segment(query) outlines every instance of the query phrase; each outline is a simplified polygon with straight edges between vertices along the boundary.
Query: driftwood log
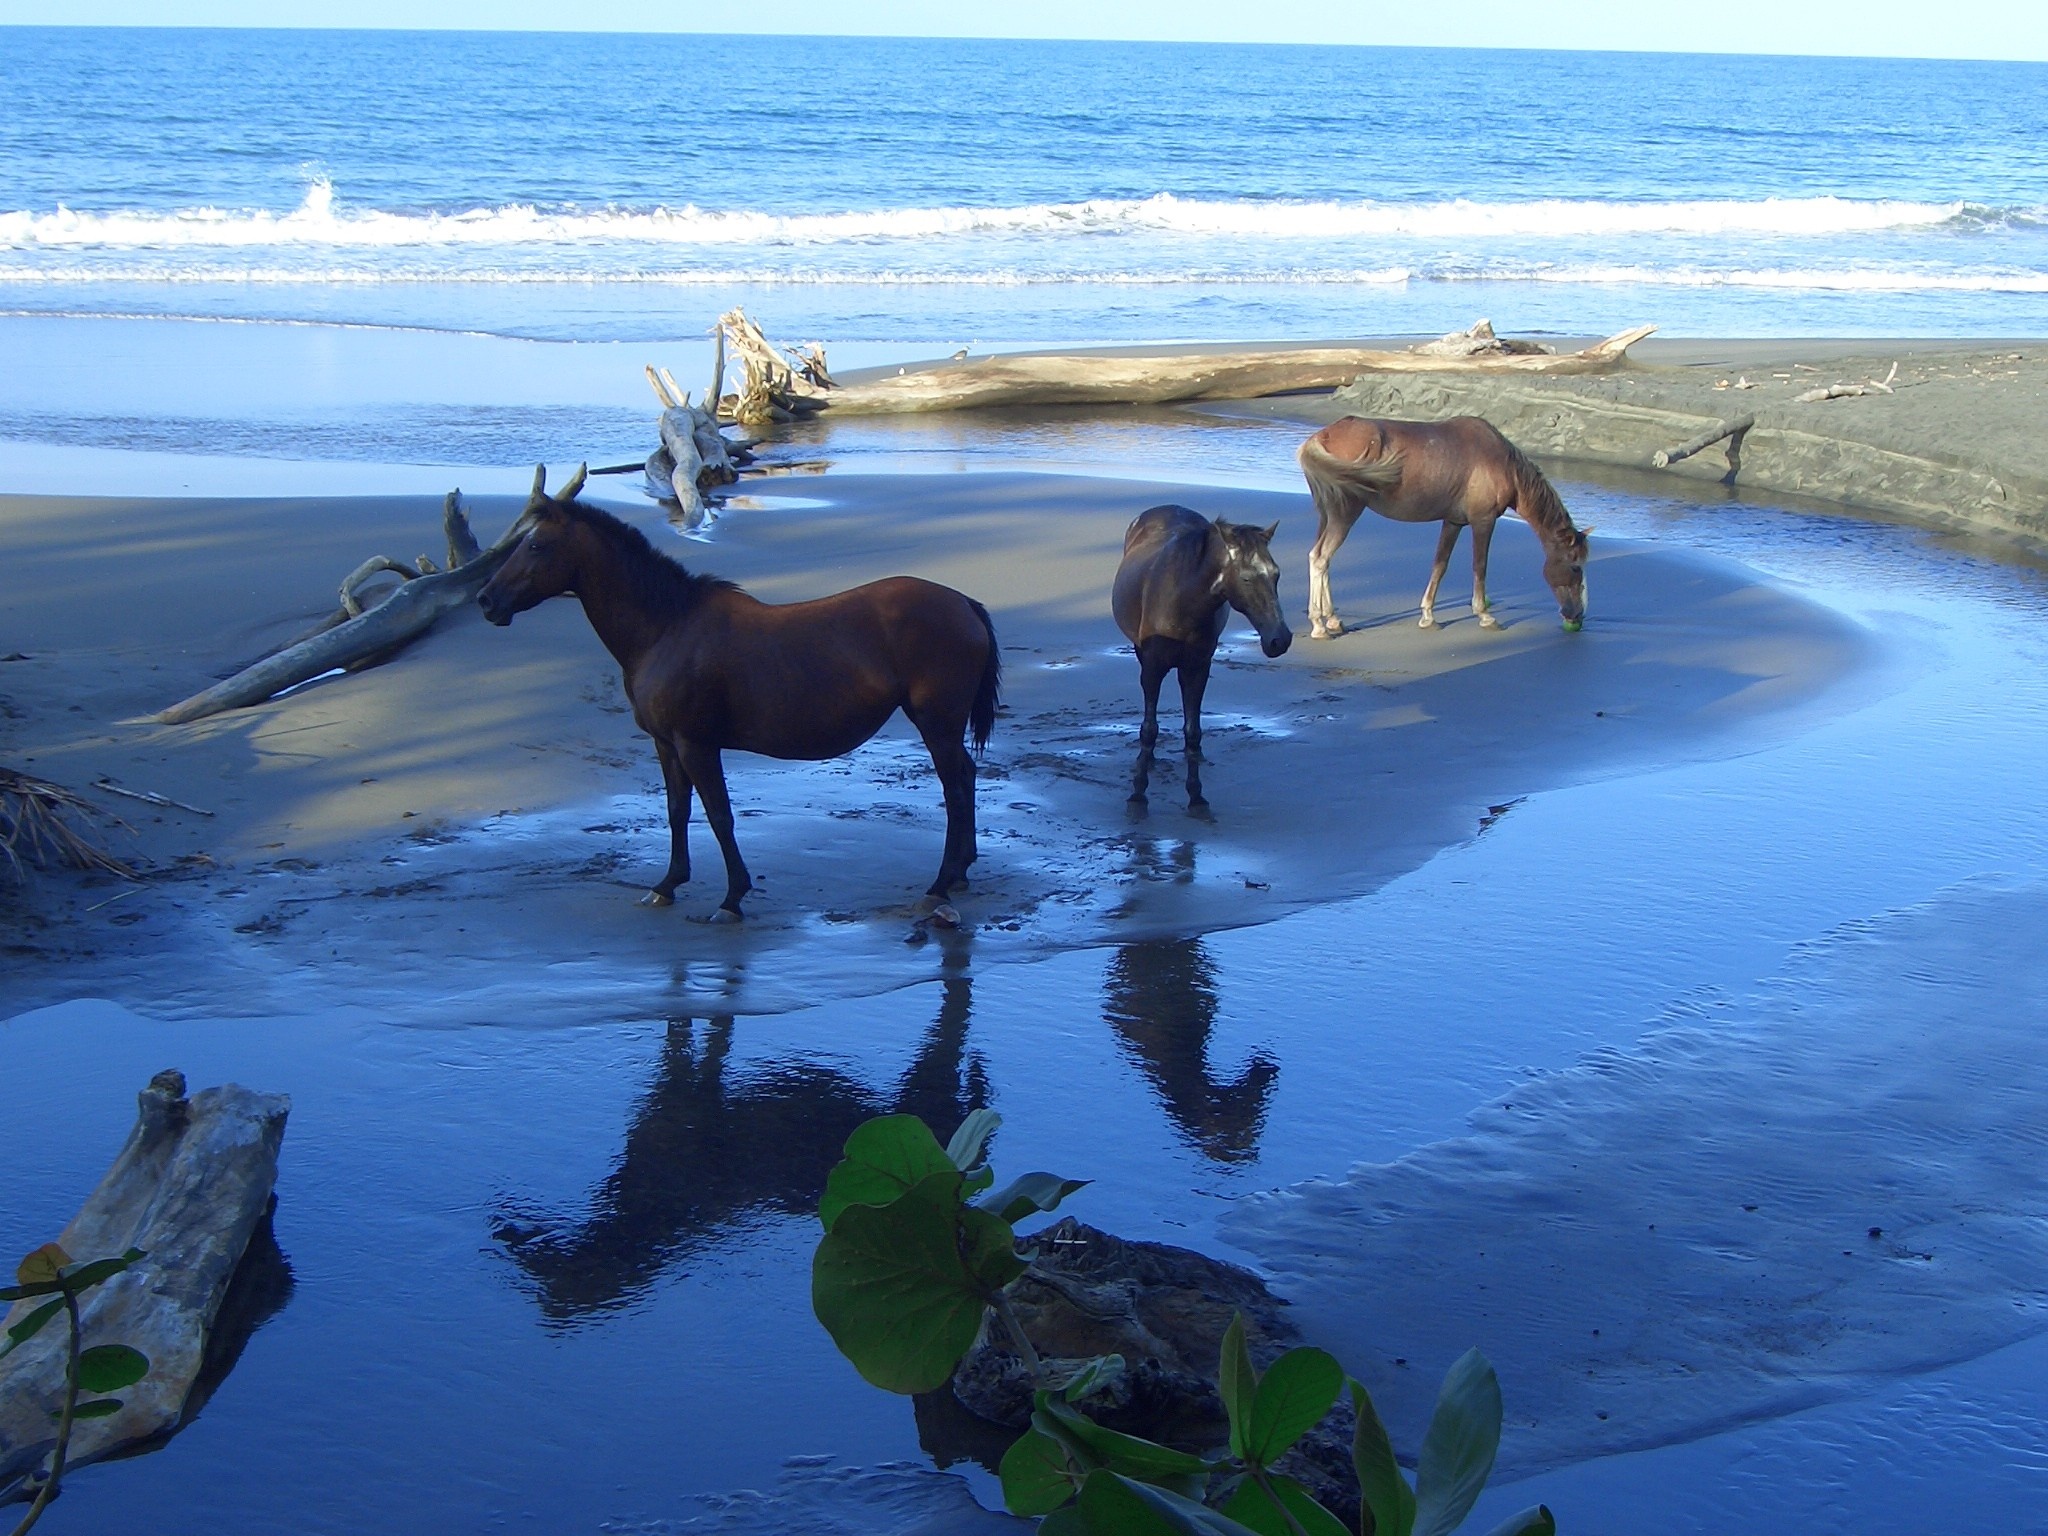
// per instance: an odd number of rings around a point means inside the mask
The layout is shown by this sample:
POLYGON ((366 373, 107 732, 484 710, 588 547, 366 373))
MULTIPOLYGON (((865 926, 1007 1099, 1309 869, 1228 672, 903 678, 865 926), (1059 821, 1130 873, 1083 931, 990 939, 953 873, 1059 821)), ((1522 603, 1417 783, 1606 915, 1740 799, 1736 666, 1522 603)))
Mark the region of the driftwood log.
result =
POLYGON ((1739 470, 1742 438, 1755 424, 1755 414, 1747 414, 1734 419, 1721 421, 1676 446, 1652 454, 1651 463, 1654 468, 1665 468, 1691 457, 1716 443, 1727 440, 1726 455, 1731 476, 1739 470))
MULTIPOLYGON (((111 1416, 75 1423, 66 1464, 71 1469, 178 1429, 206 1358, 208 1338, 237 1267, 269 1208, 290 1100, 232 1085, 207 1089, 187 1098, 182 1073, 159 1073, 139 1095, 138 1121, 105 1177, 57 1240, 66 1251, 82 1262, 141 1249, 145 1258, 88 1294, 81 1307, 85 1344, 124 1343, 148 1356, 148 1376, 121 1394, 123 1406, 111 1416)), ((0 1499, 34 1478, 56 1442, 50 1411, 62 1402, 68 1345, 66 1328, 47 1327, 0 1362, 0 1499)), ((15 1304, 4 1321, 10 1327, 41 1303, 35 1298, 15 1304)))
POLYGON ((721 344, 744 372, 739 390, 719 396, 719 413, 743 422, 786 421, 828 410, 844 414, 887 414, 985 407, 1160 403, 1208 399, 1244 399, 1280 393, 1335 388, 1364 373, 1465 371, 1564 374, 1606 372, 1620 366, 1629 347, 1655 330, 1653 326, 1637 327, 1577 352, 1555 355, 1494 338, 1488 325, 1407 351, 1331 347, 1215 351, 1034 353, 955 359, 885 372, 873 370, 836 381, 827 369, 822 346, 778 351, 743 313, 734 309, 719 321, 721 344))
POLYGON ((1795 403, 1817 403, 1840 398, 1895 394, 1893 384, 1898 372, 1898 364, 1894 360, 1885 380, 1868 379, 1860 383, 1823 386, 1800 393, 1794 397, 1795 403))
MULTIPOLYGON (((156 718, 165 724, 182 724, 262 702, 284 690, 337 670, 359 670, 385 661, 425 633, 443 616, 468 606, 508 556, 525 528, 524 512, 489 549, 480 549, 461 506, 460 493, 452 490, 443 504, 450 568, 437 571, 423 555, 417 572, 382 556, 363 563, 341 584, 341 607, 309 635, 244 668, 231 677, 162 711, 156 718), (363 582, 384 571, 399 574, 399 586, 383 601, 365 610, 357 592, 363 582)), ((545 493, 545 466, 537 468, 529 505, 545 493)), ((563 491, 565 498, 580 489, 586 472, 579 468, 563 491)))

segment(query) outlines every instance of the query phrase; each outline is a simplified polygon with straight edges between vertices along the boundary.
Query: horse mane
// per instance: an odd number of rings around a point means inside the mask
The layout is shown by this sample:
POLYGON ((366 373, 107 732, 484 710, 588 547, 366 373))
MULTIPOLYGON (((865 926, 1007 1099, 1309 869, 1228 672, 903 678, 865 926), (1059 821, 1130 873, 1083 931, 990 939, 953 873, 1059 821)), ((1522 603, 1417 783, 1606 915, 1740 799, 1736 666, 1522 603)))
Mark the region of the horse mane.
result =
POLYGON ((554 504, 565 516, 596 533, 620 556, 626 594, 639 605, 660 616, 679 617, 706 595, 716 591, 739 590, 738 583, 708 574, 693 573, 673 557, 657 549, 640 529, 601 509, 577 500, 554 504))
POLYGON ((1515 484, 1515 509, 1547 542, 1574 535, 1577 530, 1564 503, 1538 467, 1518 448, 1503 435, 1501 439, 1515 484))

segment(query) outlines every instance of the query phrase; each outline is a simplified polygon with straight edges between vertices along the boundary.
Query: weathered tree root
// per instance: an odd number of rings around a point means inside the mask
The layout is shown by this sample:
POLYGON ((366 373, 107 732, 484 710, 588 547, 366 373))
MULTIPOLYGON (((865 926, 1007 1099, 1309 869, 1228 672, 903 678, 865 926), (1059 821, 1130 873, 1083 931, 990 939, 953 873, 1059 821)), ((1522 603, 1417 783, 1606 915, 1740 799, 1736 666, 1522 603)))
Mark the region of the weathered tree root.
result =
POLYGON ((74 828, 67 817, 91 826, 104 821, 125 829, 126 824, 75 792, 57 784, 9 769, 0 768, 0 850, 18 880, 25 878, 27 866, 47 867, 54 864, 90 871, 103 871, 131 881, 138 877, 127 864, 74 828))
MULTIPOLYGON (((381 557, 357 568, 342 585, 340 612, 302 639, 245 668, 229 678, 162 711, 156 718, 164 724, 181 724, 265 701, 280 692, 335 670, 360 670, 391 658, 449 613, 468 607, 511 552, 525 529, 525 510, 489 549, 480 549, 463 510, 459 491, 451 491, 443 503, 449 568, 435 572, 424 555, 418 564, 431 574, 414 574, 398 563, 381 557), (399 571, 401 583, 384 601, 364 611, 355 592, 362 581, 381 571, 399 571)), ((527 510, 545 495, 545 466, 538 466, 527 510)), ((587 474, 580 467, 564 488, 563 497, 573 497, 587 474)))

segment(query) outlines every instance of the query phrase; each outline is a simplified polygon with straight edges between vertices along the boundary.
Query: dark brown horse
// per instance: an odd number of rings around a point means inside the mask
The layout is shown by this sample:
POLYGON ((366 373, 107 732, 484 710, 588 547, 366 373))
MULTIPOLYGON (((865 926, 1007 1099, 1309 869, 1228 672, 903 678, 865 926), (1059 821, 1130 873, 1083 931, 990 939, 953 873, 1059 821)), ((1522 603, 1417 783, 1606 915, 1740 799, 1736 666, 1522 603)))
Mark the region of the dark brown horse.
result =
POLYGON ((951 589, 918 578, 895 577, 810 602, 771 606, 716 578, 691 573, 618 518, 575 500, 582 471, 553 499, 537 491, 523 516, 526 534, 477 599, 486 617, 497 625, 551 597, 572 592, 619 665, 636 721, 654 740, 665 779, 671 834, 670 866, 643 901, 666 906, 690 872, 687 829, 694 789, 725 859, 728 891, 713 920, 736 921, 752 881, 738 851, 721 755, 729 747, 786 760, 822 760, 846 754, 866 741, 900 708, 922 736, 942 785, 948 823, 944 853, 928 898, 941 901, 976 859, 975 764, 962 741, 970 729, 976 754, 986 745, 999 700, 1000 656, 991 620, 983 606, 951 589))
POLYGON ((1158 696, 1166 673, 1177 671, 1182 702, 1189 802, 1192 807, 1206 806, 1199 779, 1201 707, 1216 647, 1227 623, 1226 607, 1235 608, 1255 625, 1265 656, 1278 657, 1290 647, 1292 636, 1279 608, 1277 570, 1268 546, 1278 524, 1263 529, 1207 519, 1185 507, 1164 504, 1141 513, 1127 531, 1123 557, 1113 585, 1112 606, 1117 624, 1135 648, 1140 665, 1144 713, 1131 802, 1145 801, 1158 728, 1158 696))
POLYGON ((1556 596, 1566 631, 1580 630, 1586 611, 1587 528, 1580 531, 1541 471, 1490 423, 1474 416, 1429 423, 1345 417, 1309 437, 1297 455, 1318 511, 1319 525, 1309 562, 1311 638, 1329 638, 1344 632, 1331 600, 1329 562, 1364 508, 1399 522, 1442 522, 1433 571, 1421 600, 1420 628, 1435 628, 1434 601, 1462 527, 1473 530, 1474 611, 1482 628, 1499 628, 1485 591, 1488 554, 1495 523, 1509 509, 1524 517, 1545 547, 1544 577, 1556 596))

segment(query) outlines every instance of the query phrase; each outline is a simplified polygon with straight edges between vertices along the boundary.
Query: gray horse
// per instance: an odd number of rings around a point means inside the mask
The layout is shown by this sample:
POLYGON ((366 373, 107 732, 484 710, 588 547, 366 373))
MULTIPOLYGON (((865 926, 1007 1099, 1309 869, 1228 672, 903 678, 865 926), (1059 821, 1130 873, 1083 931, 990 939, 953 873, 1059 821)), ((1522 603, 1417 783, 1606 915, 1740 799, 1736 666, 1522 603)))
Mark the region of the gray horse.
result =
POLYGON ((1278 657, 1288 650, 1293 637, 1281 613, 1277 590, 1278 569, 1268 547, 1278 524, 1263 528, 1207 519, 1185 507, 1164 504, 1141 513, 1126 532, 1123 558, 1113 586, 1112 606, 1117 625, 1134 646, 1140 666, 1145 711, 1130 802, 1144 803, 1158 734, 1158 695, 1167 672, 1178 671, 1182 702, 1188 798, 1191 809, 1206 808, 1199 776, 1202 701, 1216 647, 1226 625, 1226 605, 1243 614, 1257 630, 1265 656, 1278 657))

